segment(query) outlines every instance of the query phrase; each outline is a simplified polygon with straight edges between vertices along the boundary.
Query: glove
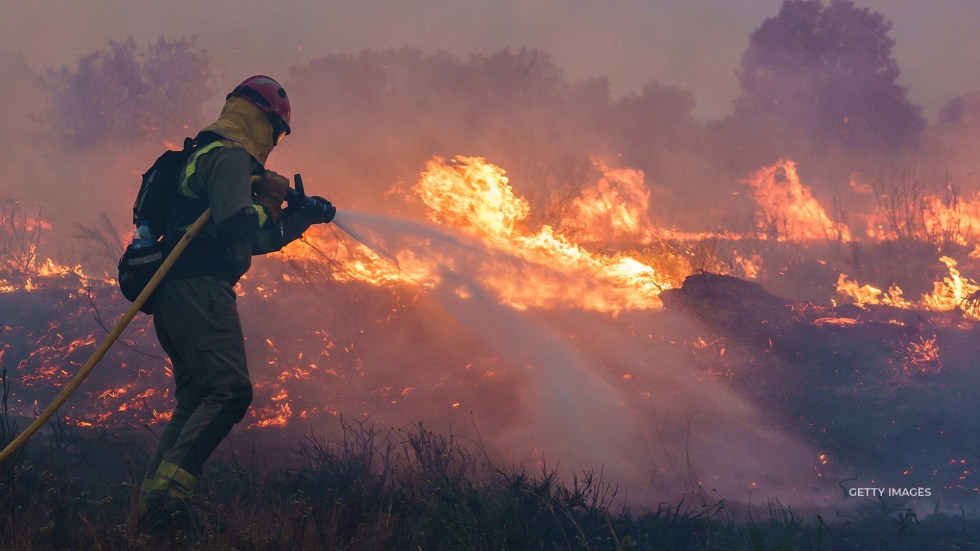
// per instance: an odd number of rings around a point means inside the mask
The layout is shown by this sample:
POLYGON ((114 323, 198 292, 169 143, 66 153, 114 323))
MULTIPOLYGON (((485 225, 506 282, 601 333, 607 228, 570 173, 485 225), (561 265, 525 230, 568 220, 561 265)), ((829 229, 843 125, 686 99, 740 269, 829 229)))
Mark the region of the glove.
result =
POLYGON ((283 211, 282 226, 282 236, 284 240, 284 245, 302 237, 303 233, 312 225, 316 223, 316 219, 312 217, 303 209, 296 207, 288 207, 283 211))
POLYGON ((312 196, 319 203, 318 208, 289 206, 283 211, 282 224, 282 234, 286 243, 299 239, 308 228, 314 224, 321 223, 329 223, 334 217, 337 209, 327 200, 318 196, 312 196))
POLYGON ((289 182, 286 178, 272 171, 265 171, 263 174, 253 186, 253 192, 256 194, 255 201, 265 207, 268 215, 273 222, 278 222, 283 213, 282 204, 290 187, 289 182))
POLYGON ((303 210, 307 211, 311 218, 315 219, 315 223, 330 223, 334 218, 337 211, 331 202, 320 196, 311 196, 317 203, 316 207, 308 206, 304 206, 303 210))

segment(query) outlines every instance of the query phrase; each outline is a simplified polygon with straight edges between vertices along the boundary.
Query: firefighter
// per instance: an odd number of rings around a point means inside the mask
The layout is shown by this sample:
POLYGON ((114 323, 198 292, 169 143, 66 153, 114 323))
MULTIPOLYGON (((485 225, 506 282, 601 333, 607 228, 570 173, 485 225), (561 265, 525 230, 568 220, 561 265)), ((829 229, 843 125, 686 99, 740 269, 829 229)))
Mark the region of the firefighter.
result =
POLYGON ((153 320, 158 339, 172 362, 177 405, 150 461, 140 490, 140 514, 143 525, 156 526, 179 517, 189 521, 188 498, 192 495, 207 458, 235 425, 243 419, 252 400, 252 387, 247 367, 243 334, 233 287, 249 268, 252 255, 276 251, 301 236, 313 223, 330 223, 336 211, 325 199, 316 198, 328 207, 315 213, 302 207, 282 207, 290 184, 285 178, 264 168, 268 155, 290 131, 290 100, 282 86, 270 77, 259 75, 248 78, 228 94, 218 120, 198 134, 199 149, 189 159, 180 177, 179 195, 170 209, 165 236, 176 237, 210 206, 212 216, 154 293, 153 320))

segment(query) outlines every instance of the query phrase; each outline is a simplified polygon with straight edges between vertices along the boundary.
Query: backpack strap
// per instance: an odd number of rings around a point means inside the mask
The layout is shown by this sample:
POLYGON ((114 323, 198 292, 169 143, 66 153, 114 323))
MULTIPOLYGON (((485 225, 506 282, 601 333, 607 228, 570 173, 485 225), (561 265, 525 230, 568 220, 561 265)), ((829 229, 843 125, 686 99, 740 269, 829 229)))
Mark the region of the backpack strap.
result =
POLYGON ((185 166, 181 174, 179 189, 179 193, 184 196, 193 199, 202 199, 190 188, 189 183, 190 178, 195 174, 197 167, 197 160, 203 155, 219 147, 224 147, 223 141, 215 141, 196 150, 192 155, 185 166))
MULTIPOLYGON (((165 238, 166 246, 171 247, 179 240, 187 226, 195 220, 208 206, 208 199, 203 190, 191 185, 192 177, 196 174, 200 158, 222 147, 239 147, 238 143, 224 138, 214 132, 201 132, 194 140, 195 149, 180 172, 178 185, 175 190, 175 197, 169 213, 165 238)), ((173 266, 166 278, 171 280, 208 275, 233 283, 237 280, 236 276, 227 274, 228 268, 222 264, 220 246, 208 240, 206 231, 202 231, 198 238, 191 242, 183 254, 173 266)))

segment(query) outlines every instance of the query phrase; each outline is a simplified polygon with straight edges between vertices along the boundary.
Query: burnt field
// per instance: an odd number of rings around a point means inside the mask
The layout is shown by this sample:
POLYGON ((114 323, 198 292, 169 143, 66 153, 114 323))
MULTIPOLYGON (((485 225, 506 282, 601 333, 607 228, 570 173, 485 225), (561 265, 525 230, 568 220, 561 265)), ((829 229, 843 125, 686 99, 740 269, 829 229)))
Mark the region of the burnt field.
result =
MULTIPOLYGON (((845 244, 717 238, 689 247, 726 274, 700 270, 655 295, 656 306, 607 312, 578 296, 579 304, 492 306, 479 295, 494 289, 474 276, 421 284, 424 273, 374 256, 337 232, 258 263, 238 289, 256 395, 250 414, 217 454, 195 506, 200 524, 192 543, 201 548, 378 547, 589 546, 593 548, 702 548, 710 540, 735 548, 920 548, 924 545, 969 545, 976 540, 976 370, 975 313, 969 278, 939 258, 938 247, 895 242, 845 244), (837 270, 856 268, 853 258, 892 258, 900 251, 921 262, 929 250, 936 265, 904 286, 932 291, 936 297, 887 302, 889 293, 843 285, 837 270), (757 259, 756 283, 733 261, 735 246, 757 259), (833 293, 823 302, 777 296, 767 286, 808 294, 833 293)), ((91 548, 145 548, 162 542, 137 530, 130 512, 144 460, 172 405, 168 364, 153 335, 149 316, 140 316, 53 423, 3 468, 5 542, 16 547, 57 547, 76 540, 91 548)), ((55 395, 127 306, 110 279, 88 277, 80 268, 31 260, 25 266, 8 262, 0 304, 3 311, 4 437, 6 441, 55 395)), ((451 252, 457 275, 473 269, 460 237, 439 244, 432 229, 413 226, 433 254, 451 252)), ((526 277, 556 277, 529 261, 483 247, 478 261, 522 268, 526 277)), ((665 266, 682 242, 657 241, 623 253, 665 266)), ((390 255, 418 249, 379 230, 366 240, 390 255)), ((175 532, 163 540, 178 548, 189 543, 175 532)))
MULTIPOLYGON (((185 549, 966 549, 980 546, 980 416, 977 324, 980 320, 980 95, 943 41, 897 46, 893 34, 919 40, 940 21, 968 21, 972 7, 888 6, 916 26, 893 28, 886 15, 847 0, 786 0, 745 31, 731 32, 751 9, 690 11, 662 3, 637 3, 652 28, 630 22, 635 37, 672 38, 674 45, 641 53, 617 27, 605 53, 621 62, 629 52, 645 60, 627 71, 647 82, 625 91, 605 69, 587 75, 510 33, 544 29, 563 14, 587 22, 563 59, 588 62, 606 19, 580 7, 499 10, 491 24, 436 9, 456 37, 477 24, 497 45, 449 51, 429 29, 411 34, 435 40, 424 47, 376 25, 387 41, 344 46, 320 18, 361 34, 332 3, 310 7, 281 38, 256 57, 222 39, 143 35, 108 38, 103 20, 68 62, 60 38, 1 35, 22 50, 0 53, 0 67, 13 83, 0 122, 10 136, 0 187, 0 445, 11 441, 69 382, 129 307, 116 288, 115 263, 132 234, 130 206, 142 173, 163 152, 212 123, 241 66, 271 74, 289 90, 294 130, 269 159, 268 167, 286 176, 302 172, 308 192, 337 204, 338 216, 277 253, 259 257, 236 287, 255 401, 207 466, 193 506, 192 526, 156 536, 137 529, 132 507, 150 448, 172 415, 174 381, 149 316, 140 314, 55 418, 0 470, 0 549, 185 549), (711 84, 719 90, 689 89, 653 77, 711 84), (700 57, 710 78, 686 80, 700 57), (654 32, 666 20, 677 34, 654 32)), ((36 17, 55 30, 59 9, 36 17)))

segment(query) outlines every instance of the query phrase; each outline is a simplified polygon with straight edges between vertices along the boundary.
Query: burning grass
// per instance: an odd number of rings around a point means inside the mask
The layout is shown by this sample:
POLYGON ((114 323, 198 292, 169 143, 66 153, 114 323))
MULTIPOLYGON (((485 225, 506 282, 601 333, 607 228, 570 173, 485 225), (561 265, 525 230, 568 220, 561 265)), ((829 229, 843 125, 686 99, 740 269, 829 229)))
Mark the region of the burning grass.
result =
MULTIPOLYGON (((895 529, 890 548, 957 521, 972 542, 973 521, 943 516, 976 506, 975 405, 967 390, 975 385, 976 262, 968 241, 894 238, 878 242, 847 234, 806 189, 790 162, 759 171, 751 184, 760 202, 756 231, 746 234, 661 231, 636 206, 645 203, 641 172, 597 166, 602 176, 549 225, 531 226, 527 201, 512 192, 503 170, 480 158, 432 159, 414 189, 437 226, 346 212, 337 220, 375 246, 372 251, 332 231, 315 231, 280 254, 259 260, 239 286, 256 398, 240 437, 256 443, 254 455, 225 450, 225 461, 211 469, 199 504, 203 548, 341 547, 346 548, 677 548, 846 545, 864 541, 868 527, 895 529), (882 503, 877 513, 839 504, 838 488, 851 487, 864 482, 931 484, 938 499, 882 503), (815 485, 835 519, 776 505, 760 512, 752 498, 815 485), (418 417, 443 427, 467 426, 476 418, 486 439, 472 443, 403 424, 418 417), (644 416, 652 417, 664 451, 635 452, 644 416), (799 443, 814 452, 788 466, 756 453, 765 444, 772 456, 799 443), (307 428, 333 426, 340 415, 359 420, 328 438, 306 438, 307 428), (641 516, 606 480, 629 477, 632 500, 649 506, 641 516), (284 454, 267 447, 273 433, 287 442, 284 454), (764 283, 767 290, 711 272, 723 272, 764 283), (545 469, 544 454, 575 468, 545 469), (920 523, 915 516, 933 504, 935 515, 920 523), (693 428, 702 431, 700 448, 689 444, 693 428), (713 281, 711 292, 694 291, 697 281, 713 281), (381 434, 371 426, 401 427, 381 434)), ((132 429, 158 430, 171 406, 169 369, 144 317, 140 317, 52 428, 54 455, 38 448, 4 467, 5 545, 45 547, 83 541, 91 547, 145 549, 160 544, 136 532, 127 516, 145 445, 132 429)), ((109 280, 37 256, 43 222, 10 210, 3 214, 0 308, 12 314, 0 324, 0 369, 4 370, 3 438, 55 394, 126 306, 109 280)), ((87 232, 105 245, 114 231, 87 232)))
MULTIPOLYGON (((520 421, 515 373, 423 296, 351 282, 320 290, 338 310, 320 317, 318 327, 299 333, 290 325, 249 346, 258 352, 257 399, 247 432, 233 441, 209 471, 196 506, 202 534, 191 542, 176 533, 159 538, 136 531, 129 513, 148 444, 131 428, 158 425, 155 412, 167 410, 169 395, 146 393, 171 386, 165 371, 139 368, 154 351, 152 337, 140 333, 115 361, 128 361, 125 382, 109 368, 89 383, 91 390, 23 456, 3 466, 3 546, 15 548, 65 547, 137 549, 161 548, 240 549, 332 548, 483 548, 702 549, 706 547, 878 549, 976 541, 980 534, 973 520, 939 514, 918 520, 913 505, 893 500, 868 510, 825 510, 819 517, 777 504, 760 510, 726 502, 703 486, 691 486, 691 498, 646 510, 627 505, 628 487, 618 487, 600 469, 565 480, 552 468, 503 467, 476 442, 419 427, 379 432, 366 423, 347 423, 331 437, 301 438, 294 430, 282 432, 286 444, 270 447, 268 428, 288 429, 361 408, 376 418, 402 419, 411 411, 434 419, 456 410, 452 404, 483 394, 507 400, 465 403, 463 411, 498 411, 489 433, 520 421), (450 355, 436 368, 425 352, 401 360, 380 388, 363 374, 392 354, 370 343, 418 344, 420 336, 397 328, 445 326, 445 333, 426 331, 427 346, 450 355), (355 325, 342 312, 357 312, 364 318, 355 325), (281 403, 292 404, 285 418, 281 403), (465 360, 464 370, 449 367, 465 360)), ((720 286, 705 305, 707 327, 665 330, 677 311, 623 313, 618 319, 622 333, 651 331, 654 341, 673 340, 705 374, 727 373, 725 380, 786 426, 825 449, 817 474, 839 481, 845 464, 897 481, 907 476, 938 482, 947 494, 969 502, 974 461, 967 428, 944 428, 958 407, 970 409, 967 395, 950 395, 949 388, 969 388, 970 374, 964 363, 970 333, 943 319, 958 313, 934 313, 927 325, 919 312, 887 307, 793 305, 765 293, 723 292, 720 286), (914 436, 909 430, 930 453, 910 456, 902 439, 914 436), (946 396, 946 410, 923 406, 919 397, 946 396), (754 299, 731 311, 732 300, 754 299)), ((6 333, 4 363, 18 357, 17 373, 25 375, 8 401, 25 417, 31 405, 16 394, 42 396, 44 385, 57 385, 59 374, 35 369, 83 360, 84 348, 52 347, 33 354, 29 342, 50 330, 50 316, 22 318, 6 333)), ((125 305, 98 299, 114 290, 92 286, 90 297, 70 293, 61 305, 76 305, 58 320, 59 334, 78 326, 97 334, 93 304, 101 304, 104 317, 125 305)), ((275 288, 280 306, 291 312, 327 312, 316 297, 284 283, 275 288)), ((640 370, 619 378, 629 392, 643 393, 654 373, 640 370)), ((246 301, 252 319, 276 319, 269 301, 246 301)), ((35 299, 38 291, 21 290, 6 297, 35 299)), ((57 276, 70 287, 78 283, 71 271, 57 276)))

